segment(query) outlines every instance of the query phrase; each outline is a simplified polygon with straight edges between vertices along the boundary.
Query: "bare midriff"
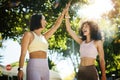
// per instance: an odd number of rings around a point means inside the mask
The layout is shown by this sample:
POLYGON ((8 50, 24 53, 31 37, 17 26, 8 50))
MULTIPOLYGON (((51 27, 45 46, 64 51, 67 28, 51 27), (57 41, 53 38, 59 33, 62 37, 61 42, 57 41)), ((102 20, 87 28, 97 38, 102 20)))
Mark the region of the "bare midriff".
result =
POLYGON ((34 52, 31 52, 30 54, 30 58, 44 58, 42 59, 47 58, 47 53, 44 51, 38 51, 34 52))
POLYGON ((80 66, 87 66, 94 65, 95 61, 95 59, 93 58, 88 57, 85 57, 81 58, 81 61, 80 66))

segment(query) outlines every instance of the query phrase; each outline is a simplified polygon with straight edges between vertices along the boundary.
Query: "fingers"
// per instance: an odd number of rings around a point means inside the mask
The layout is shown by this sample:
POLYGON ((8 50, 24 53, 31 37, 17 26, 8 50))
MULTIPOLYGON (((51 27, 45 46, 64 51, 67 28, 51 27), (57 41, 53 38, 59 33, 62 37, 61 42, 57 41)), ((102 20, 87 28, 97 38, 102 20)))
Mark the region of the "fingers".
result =
POLYGON ((20 76, 18 76, 18 80, 22 80, 22 77, 20 76))
POLYGON ((68 3, 64 9, 65 13, 66 12, 69 10, 69 6, 70 6, 68 3))
POLYGON ((22 72, 18 72, 18 80, 23 80, 23 73, 22 72))
POLYGON ((69 8, 70 6, 69 2, 66 6, 66 8, 69 8))
POLYGON ((23 78, 21 77, 19 77, 18 80, 23 80, 23 78))
POLYGON ((69 1, 67 5, 68 5, 69 8, 70 5, 72 0, 70 1, 69 1))
POLYGON ((66 3, 66 7, 63 9, 69 9, 71 1, 67 4, 66 3))
POLYGON ((71 3, 71 0, 68 4, 69 7, 71 3))
POLYGON ((69 10, 69 6, 70 8, 71 1, 66 5, 66 9, 69 10))
POLYGON ((66 5, 66 6, 63 10, 62 14, 65 14, 63 15, 68 14, 68 12, 70 5, 71 1, 67 4, 66 5))

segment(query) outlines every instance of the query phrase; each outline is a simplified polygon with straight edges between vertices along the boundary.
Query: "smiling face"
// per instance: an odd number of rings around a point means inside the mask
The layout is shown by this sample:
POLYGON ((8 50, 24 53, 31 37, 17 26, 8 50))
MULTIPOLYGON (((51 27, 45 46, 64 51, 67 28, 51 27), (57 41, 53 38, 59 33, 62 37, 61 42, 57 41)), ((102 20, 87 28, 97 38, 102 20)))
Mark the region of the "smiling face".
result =
POLYGON ((83 35, 85 36, 90 35, 90 26, 86 23, 85 23, 82 28, 83 35))
POLYGON ((101 40, 102 36, 101 38, 101 33, 99 29, 99 27, 97 23, 93 21, 86 21, 84 22, 83 22, 80 29, 79 28, 79 33, 83 41, 84 40, 85 40, 90 37, 90 39, 95 40, 101 40))

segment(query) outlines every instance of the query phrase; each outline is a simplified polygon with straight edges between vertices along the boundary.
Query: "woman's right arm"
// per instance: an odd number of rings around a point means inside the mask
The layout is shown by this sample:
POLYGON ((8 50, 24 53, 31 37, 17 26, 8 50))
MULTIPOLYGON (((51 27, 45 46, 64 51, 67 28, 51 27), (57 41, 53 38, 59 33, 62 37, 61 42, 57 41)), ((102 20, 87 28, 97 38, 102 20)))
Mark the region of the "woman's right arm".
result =
POLYGON ((82 42, 82 39, 71 29, 70 24, 70 20, 69 22, 70 15, 69 17, 68 10, 65 15, 65 22, 67 31, 74 40, 79 44, 82 42))
MULTIPOLYGON (((21 53, 19 61, 19 68, 23 68, 25 56, 26 55, 28 46, 30 42, 31 34, 30 32, 25 32, 21 42, 21 53)), ((22 80, 23 78, 23 72, 24 71, 20 70, 18 72, 18 80, 22 80)))
POLYGON ((52 28, 47 31, 44 35, 46 38, 47 39, 49 39, 56 31, 60 26, 64 17, 65 14, 70 5, 70 4, 69 2, 63 10, 61 14, 57 19, 55 23, 52 28))

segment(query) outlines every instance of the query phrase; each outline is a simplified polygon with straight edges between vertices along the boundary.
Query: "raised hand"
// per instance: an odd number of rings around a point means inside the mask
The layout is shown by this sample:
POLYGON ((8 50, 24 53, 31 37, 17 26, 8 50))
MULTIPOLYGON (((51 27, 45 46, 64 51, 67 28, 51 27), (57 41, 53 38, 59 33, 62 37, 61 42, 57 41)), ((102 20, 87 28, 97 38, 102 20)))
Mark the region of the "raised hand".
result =
POLYGON ((70 5, 71 1, 67 4, 66 3, 66 7, 63 9, 62 14, 63 15, 67 14, 65 13, 68 12, 70 5))

